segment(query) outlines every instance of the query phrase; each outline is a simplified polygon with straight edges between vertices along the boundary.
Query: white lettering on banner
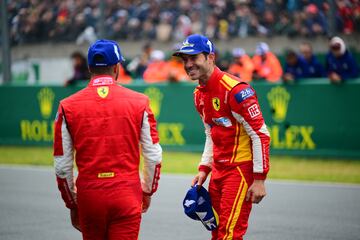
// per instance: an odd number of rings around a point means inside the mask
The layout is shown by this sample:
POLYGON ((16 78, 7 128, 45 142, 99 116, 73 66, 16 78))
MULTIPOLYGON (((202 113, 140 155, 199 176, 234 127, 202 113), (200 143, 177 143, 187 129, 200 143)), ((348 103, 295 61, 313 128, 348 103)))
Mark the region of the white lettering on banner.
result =
POLYGON ((260 111, 257 104, 254 104, 248 108, 248 111, 252 119, 253 118, 257 116, 260 115, 260 111))

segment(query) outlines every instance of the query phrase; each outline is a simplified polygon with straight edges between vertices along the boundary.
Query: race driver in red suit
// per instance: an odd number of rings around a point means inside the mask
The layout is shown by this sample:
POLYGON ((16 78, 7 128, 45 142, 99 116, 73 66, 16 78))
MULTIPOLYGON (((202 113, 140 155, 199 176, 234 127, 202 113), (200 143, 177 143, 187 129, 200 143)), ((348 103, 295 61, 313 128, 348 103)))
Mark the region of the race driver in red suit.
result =
POLYGON ((120 49, 117 43, 109 40, 98 40, 89 48, 88 55, 89 68, 92 75, 89 85, 84 89, 61 101, 58 110, 55 122, 54 155, 55 168, 59 190, 66 205, 71 211, 71 219, 74 226, 81 231, 84 240, 136 240, 138 236, 142 212, 146 212, 150 204, 151 196, 157 189, 162 155, 154 116, 149 107, 149 99, 144 95, 115 84, 122 59, 120 49), (141 181, 139 175, 139 164, 140 152, 139 145, 144 159, 143 177, 141 181), (73 172, 74 152, 78 175, 75 188, 73 178, 73 172))
POLYGON ((191 79, 199 81, 199 86, 195 89, 194 96, 195 105, 204 123, 206 136, 204 151, 199 167, 199 172, 193 180, 192 184, 202 185, 211 171, 212 173, 209 185, 209 191, 213 207, 217 212, 219 216, 218 228, 212 232, 212 240, 229 239, 243 239, 248 225, 248 220, 253 203, 259 203, 266 194, 264 182, 269 170, 269 149, 270 137, 262 115, 254 89, 239 79, 220 70, 215 64, 214 45, 204 36, 195 34, 190 36, 184 41, 182 46, 174 55, 182 58, 185 70, 191 79))

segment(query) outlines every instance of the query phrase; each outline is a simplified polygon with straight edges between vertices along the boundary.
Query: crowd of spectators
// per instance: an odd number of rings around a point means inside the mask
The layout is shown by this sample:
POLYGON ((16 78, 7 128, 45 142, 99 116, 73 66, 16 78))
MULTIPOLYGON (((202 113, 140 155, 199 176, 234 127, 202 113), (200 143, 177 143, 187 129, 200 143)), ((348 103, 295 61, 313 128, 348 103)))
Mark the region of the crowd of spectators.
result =
MULTIPOLYGON (((203 0, 182 0, 178 1, 162 0, 104 0, 104 25, 100 25, 101 13, 100 0, 10 0, 8 6, 9 20, 12 44, 17 44, 52 41, 56 42, 73 41, 80 43, 96 39, 102 29, 109 39, 123 39, 130 40, 145 39, 163 41, 179 41, 192 33, 198 33, 202 32, 201 14, 204 10, 202 4, 203 0)), ((286 35, 290 37, 303 36, 309 37, 329 34, 329 27, 330 7, 327 1, 307 0, 208 0, 205 31, 207 36, 212 39, 227 39, 236 37, 286 35)), ((336 0, 335 22, 338 33, 351 34, 355 32, 360 32, 360 0, 336 0)))
MULTIPOLYGON (((239 78, 245 82, 249 82, 266 81, 270 83, 275 83, 279 82, 292 83, 309 79, 320 78, 327 78, 333 83, 339 83, 360 77, 360 69, 356 59, 348 49, 344 41, 340 37, 334 36, 329 41, 329 50, 322 62, 317 57, 313 52, 311 44, 308 42, 301 43, 297 50, 291 49, 286 51, 284 63, 281 66, 281 62, 264 41, 257 44, 253 56, 249 56, 243 48, 236 48, 232 50, 232 59, 228 60, 222 58, 218 52, 216 52, 216 65, 221 69, 239 78)), ((172 82, 183 82, 190 81, 184 69, 181 58, 173 56, 166 57, 165 53, 160 50, 153 49, 151 43, 147 43, 143 46, 142 53, 131 60, 125 62, 121 67, 117 81, 122 84, 142 81, 149 84, 155 83, 172 82)), ((77 82, 75 80, 89 80, 83 76, 88 76, 88 70, 84 66, 84 59, 78 56, 79 52, 70 56, 73 60, 74 72, 74 76, 71 81, 67 81, 66 85, 77 82), (83 73, 79 73, 80 69, 83 73)))

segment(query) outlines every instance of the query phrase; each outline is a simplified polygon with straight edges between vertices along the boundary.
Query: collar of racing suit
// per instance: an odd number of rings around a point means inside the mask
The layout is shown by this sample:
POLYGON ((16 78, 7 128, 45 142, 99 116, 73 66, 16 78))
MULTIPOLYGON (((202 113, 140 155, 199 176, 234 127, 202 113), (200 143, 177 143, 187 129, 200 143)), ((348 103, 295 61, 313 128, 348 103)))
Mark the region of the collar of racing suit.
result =
POLYGON ((109 75, 98 75, 90 79, 89 86, 98 86, 111 85, 115 84, 115 82, 114 78, 109 75))
POLYGON ((215 66, 214 70, 207 82, 208 83, 201 85, 200 83, 197 87, 198 90, 203 91, 209 91, 216 82, 221 78, 224 73, 219 68, 215 66))

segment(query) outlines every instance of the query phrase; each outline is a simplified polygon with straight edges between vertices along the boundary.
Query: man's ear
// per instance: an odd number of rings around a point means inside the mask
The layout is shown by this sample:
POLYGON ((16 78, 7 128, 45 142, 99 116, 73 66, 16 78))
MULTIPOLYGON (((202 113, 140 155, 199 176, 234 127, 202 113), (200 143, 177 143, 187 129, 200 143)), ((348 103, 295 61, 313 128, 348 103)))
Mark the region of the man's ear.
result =
POLYGON ((214 53, 210 53, 208 56, 208 57, 211 62, 215 62, 215 54, 214 53))

